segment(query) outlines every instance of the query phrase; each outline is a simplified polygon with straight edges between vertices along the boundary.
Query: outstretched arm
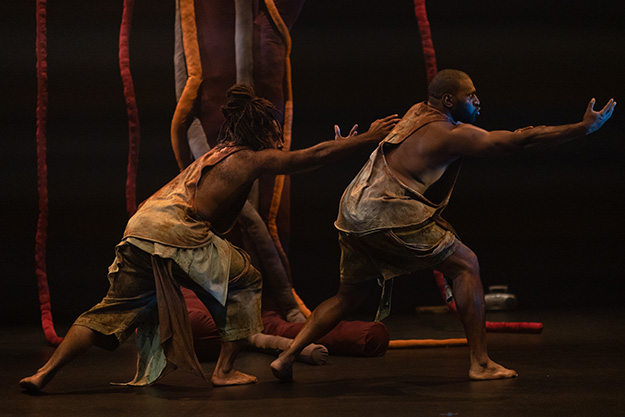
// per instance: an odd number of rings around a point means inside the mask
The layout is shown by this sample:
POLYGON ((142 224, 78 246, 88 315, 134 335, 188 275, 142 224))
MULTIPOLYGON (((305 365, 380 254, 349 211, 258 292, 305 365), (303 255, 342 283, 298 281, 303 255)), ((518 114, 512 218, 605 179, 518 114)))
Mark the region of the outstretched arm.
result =
POLYGON ((531 126, 513 131, 487 131, 471 125, 460 125, 450 133, 449 150, 452 154, 478 156, 499 156, 518 151, 535 148, 545 148, 559 145, 575 138, 587 135, 601 128, 606 121, 610 118, 617 102, 612 99, 599 111, 594 111, 595 99, 593 98, 588 105, 582 121, 578 123, 559 126, 531 126))
POLYGON ((305 149, 290 152, 271 149, 255 152, 256 165, 262 173, 277 174, 289 174, 311 170, 335 161, 346 156, 355 151, 375 145, 385 137, 399 121, 396 114, 374 121, 367 132, 357 135, 355 125, 347 137, 340 136, 340 130, 335 125, 335 140, 326 141, 305 149))

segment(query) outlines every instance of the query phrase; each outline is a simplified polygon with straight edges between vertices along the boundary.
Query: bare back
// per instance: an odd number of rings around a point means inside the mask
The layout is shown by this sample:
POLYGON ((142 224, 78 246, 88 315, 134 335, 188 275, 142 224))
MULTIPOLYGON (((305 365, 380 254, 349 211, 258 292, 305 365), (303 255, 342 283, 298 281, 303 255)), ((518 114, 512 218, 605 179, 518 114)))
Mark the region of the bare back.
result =
POLYGON ((422 193, 442 176, 450 164, 460 156, 449 151, 447 145, 452 131, 459 126, 447 122, 441 121, 431 123, 416 131, 397 146, 385 152, 387 163, 400 180, 414 189, 422 193))
MULTIPOLYGON (((249 195, 253 183, 261 174, 288 174, 313 169, 321 165, 324 159, 330 159, 331 154, 323 151, 327 147, 322 143, 314 147, 298 151, 285 151, 274 149, 267 149, 256 151, 248 149, 237 152, 229 156, 216 165, 202 173, 198 186, 195 207, 198 214, 202 219, 207 220, 219 231, 229 227, 234 222, 249 195)), ((324 142, 338 148, 338 141, 324 142)))
POLYGON ((203 173, 198 186, 196 201, 196 209, 199 216, 203 219, 209 221, 219 230, 233 223, 249 195, 252 184, 257 177, 258 168, 253 163, 254 159, 251 154, 256 152, 248 150, 243 150, 228 157, 215 166, 203 173))
POLYGON ((199 182, 196 200, 196 212, 205 220, 209 221, 219 230, 218 225, 231 224, 239 213, 249 195, 253 183, 261 174, 287 174, 313 168, 319 165, 315 156, 314 147, 307 150, 297 151, 285 151, 274 149, 266 149, 258 151, 246 149, 229 156, 213 167, 203 173, 199 182))

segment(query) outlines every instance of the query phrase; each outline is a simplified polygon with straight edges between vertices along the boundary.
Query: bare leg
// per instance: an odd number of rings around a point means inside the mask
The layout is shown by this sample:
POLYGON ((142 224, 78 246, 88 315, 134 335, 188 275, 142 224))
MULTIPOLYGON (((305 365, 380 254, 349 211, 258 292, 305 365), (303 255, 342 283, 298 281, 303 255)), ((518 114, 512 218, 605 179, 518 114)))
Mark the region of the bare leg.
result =
POLYGON ((349 313, 355 309, 366 296, 371 286, 372 280, 367 282, 356 284, 345 284, 341 283, 337 294, 322 303, 316 308, 308 319, 304 327, 296 337, 288 350, 284 351, 277 359, 272 362, 270 366, 275 377, 284 381, 292 380, 292 370, 293 364, 297 356, 305 347, 314 342, 329 332, 349 313))
POLYGON ((52 379, 58 370, 71 361, 86 352, 94 343, 97 333, 86 327, 78 325, 74 325, 70 329, 65 337, 46 364, 33 375, 23 379, 19 383, 20 387, 25 390, 35 392, 44 388, 52 379))
POLYGON ((485 380, 509 378, 519 376, 514 370, 508 369, 492 361, 488 356, 486 340, 484 296, 480 275, 479 266, 476 255, 465 245, 461 245, 458 250, 437 267, 443 274, 453 280, 453 291, 458 313, 464 327, 468 342, 470 354, 470 364, 469 377, 473 380, 485 380))
POLYGON ((234 369, 233 367, 236 357, 245 343, 244 339, 230 342, 223 342, 220 354, 213 374, 211 380, 214 386, 224 386, 249 384, 257 382, 257 378, 255 376, 243 373, 234 369))

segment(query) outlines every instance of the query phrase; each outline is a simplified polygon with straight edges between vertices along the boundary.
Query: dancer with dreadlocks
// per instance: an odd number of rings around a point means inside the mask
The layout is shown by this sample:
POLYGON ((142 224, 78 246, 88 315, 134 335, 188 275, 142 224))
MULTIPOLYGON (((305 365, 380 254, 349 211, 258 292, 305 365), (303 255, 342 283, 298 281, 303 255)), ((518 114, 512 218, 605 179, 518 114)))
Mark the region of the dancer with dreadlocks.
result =
POLYGON ((261 277, 244 251, 219 236, 230 229, 247 198, 254 180, 263 174, 287 174, 311 170, 344 157, 356 150, 373 146, 387 135, 398 121, 395 115, 375 121, 366 133, 356 136, 355 126, 347 137, 342 137, 337 126, 335 140, 323 142, 306 149, 291 152, 281 151, 282 133, 272 103, 256 96, 252 87, 238 83, 227 92, 228 102, 222 109, 225 119, 217 146, 197 160, 142 204, 128 223, 121 242, 116 248, 116 258, 109 270, 110 287, 105 299, 78 318, 48 362, 32 376, 22 379, 19 384, 25 390, 38 391, 48 384, 58 370, 94 345, 111 350, 116 348, 137 329, 139 356, 137 373, 130 385, 150 385, 169 371, 179 367, 205 377, 194 353, 187 312, 179 287, 183 286, 194 291, 207 307, 219 328, 222 339, 222 349, 210 381, 216 386, 255 383, 256 377, 234 370, 233 363, 243 343, 250 336, 263 330, 260 313, 261 277))

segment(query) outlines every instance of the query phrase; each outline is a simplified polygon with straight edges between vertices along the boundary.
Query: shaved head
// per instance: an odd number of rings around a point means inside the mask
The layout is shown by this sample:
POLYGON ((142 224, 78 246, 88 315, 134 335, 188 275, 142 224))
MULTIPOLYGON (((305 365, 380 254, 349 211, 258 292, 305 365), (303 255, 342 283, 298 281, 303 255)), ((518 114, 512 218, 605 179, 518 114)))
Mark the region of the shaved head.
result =
POLYGON ((469 80, 471 79, 465 72, 451 69, 445 69, 437 73, 428 86, 428 98, 441 99, 444 94, 453 94, 457 93, 461 85, 462 81, 469 80))

